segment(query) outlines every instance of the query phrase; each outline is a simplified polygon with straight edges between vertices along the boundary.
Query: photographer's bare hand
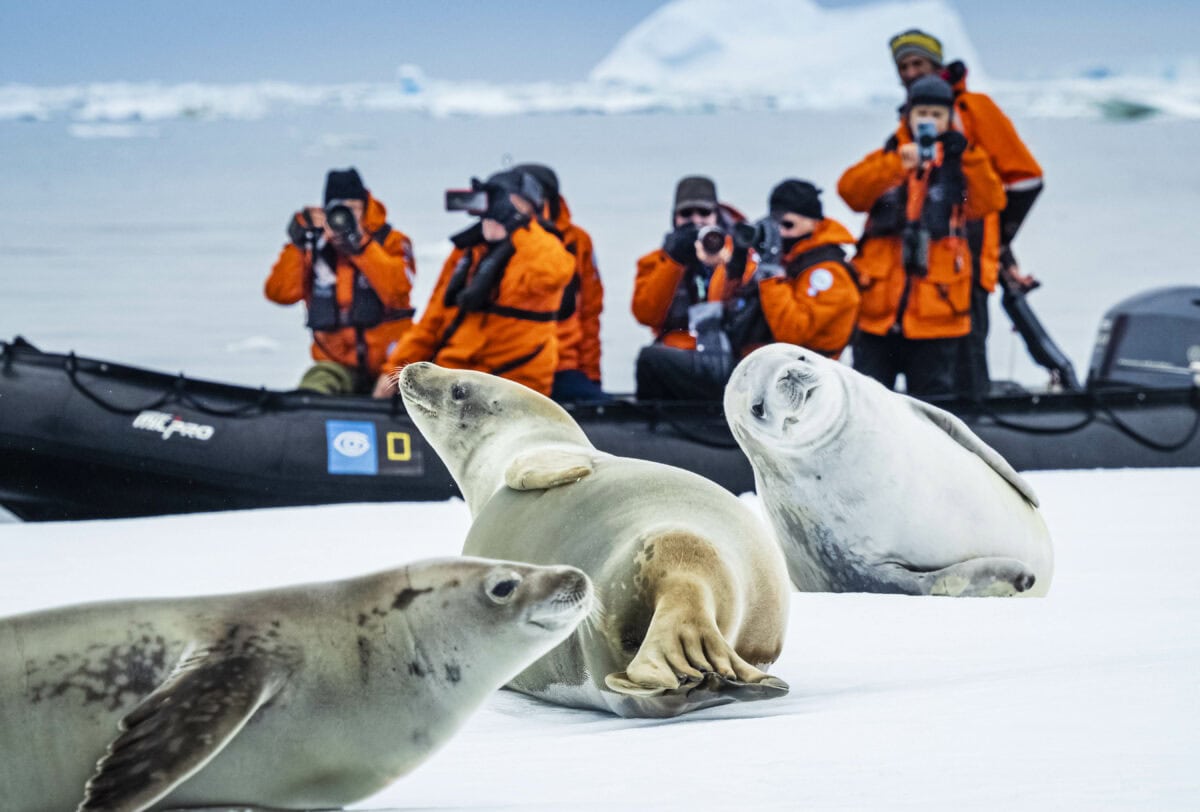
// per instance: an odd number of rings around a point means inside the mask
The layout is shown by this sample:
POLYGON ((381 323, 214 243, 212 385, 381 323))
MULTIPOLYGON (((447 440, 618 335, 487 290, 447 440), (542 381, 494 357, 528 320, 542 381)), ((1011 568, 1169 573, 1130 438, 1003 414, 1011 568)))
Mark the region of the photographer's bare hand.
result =
POLYGON ((911 170, 916 168, 919 164, 919 149, 917 143, 910 143, 901 144, 897 148, 897 153, 905 170, 911 170))

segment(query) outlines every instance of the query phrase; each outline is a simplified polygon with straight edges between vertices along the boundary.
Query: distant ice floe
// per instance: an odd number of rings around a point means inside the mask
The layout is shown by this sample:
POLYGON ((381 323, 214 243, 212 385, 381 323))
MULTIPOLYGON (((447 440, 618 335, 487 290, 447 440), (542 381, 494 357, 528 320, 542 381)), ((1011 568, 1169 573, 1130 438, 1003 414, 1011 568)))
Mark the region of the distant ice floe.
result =
MULTIPOLYGON (((948 59, 962 58, 969 66, 969 87, 991 93, 1011 115, 1038 117, 1102 117, 1129 119, 1153 116, 1200 119, 1200 63, 1165 66, 1137 77, 1095 68, 1074 77, 999 82, 986 74, 957 12, 945 1, 886 2, 849 8, 825 8, 810 0, 679 0, 666 4, 628 32, 583 81, 505 84, 430 79, 416 66, 400 66, 393 81, 314 85, 269 81, 226 84, 98 83, 51 87, 0 84, 0 121, 70 121, 70 133, 78 137, 152 137, 157 131, 140 125, 185 119, 251 120, 298 109, 411 112, 438 117, 561 114, 699 113, 725 111, 840 110, 895 106, 902 95, 886 43, 892 35, 915 26, 940 36, 948 59)), ((312 148, 373 149, 369 143, 336 143, 338 135, 329 135, 312 148)))

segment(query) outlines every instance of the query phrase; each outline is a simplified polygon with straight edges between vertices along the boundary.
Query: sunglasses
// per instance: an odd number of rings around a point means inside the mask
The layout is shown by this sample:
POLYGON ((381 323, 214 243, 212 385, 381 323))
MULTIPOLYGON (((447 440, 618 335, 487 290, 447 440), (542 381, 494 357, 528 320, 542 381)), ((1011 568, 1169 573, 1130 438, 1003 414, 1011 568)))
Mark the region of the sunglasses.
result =
POLYGON ((690 218, 694 216, 702 217, 706 217, 710 216, 714 213, 714 209, 703 207, 688 207, 676 210, 676 215, 685 218, 690 218))
POLYGON ((798 228, 802 225, 800 221, 790 219, 785 217, 778 220, 778 223, 781 229, 790 230, 798 228))

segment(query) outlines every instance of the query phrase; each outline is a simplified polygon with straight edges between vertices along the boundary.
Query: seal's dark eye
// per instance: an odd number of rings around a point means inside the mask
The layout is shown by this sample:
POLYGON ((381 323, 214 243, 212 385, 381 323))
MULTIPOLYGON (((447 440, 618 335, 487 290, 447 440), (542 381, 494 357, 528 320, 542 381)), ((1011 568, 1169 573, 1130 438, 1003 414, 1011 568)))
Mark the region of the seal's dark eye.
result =
POLYGON ((453 384, 450 391, 451 396, 454 400, 459 401, 464 400, 468 395, 468 391, 467 387, 461 384, 453 384))
POLYGON ((764 414, 764 407, 763 402, 759 401, 752 404, 751 409, 752 414, 757 418, 762 418, 764 414))
POLYGON ((515 597, 517 589, 521 582, 521 576, 509 568, 491 572, 485 582, 484 586, 487 597, 494 603, 503 604, 515 597))

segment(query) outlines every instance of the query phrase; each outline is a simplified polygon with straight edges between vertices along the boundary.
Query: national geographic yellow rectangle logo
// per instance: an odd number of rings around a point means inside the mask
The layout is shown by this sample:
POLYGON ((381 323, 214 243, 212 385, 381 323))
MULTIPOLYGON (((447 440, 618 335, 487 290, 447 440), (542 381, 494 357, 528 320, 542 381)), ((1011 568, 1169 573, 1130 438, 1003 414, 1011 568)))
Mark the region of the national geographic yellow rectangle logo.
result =
POLYGON ((412 447, 410 434, 406 432, 387 432, 386 437, 386 456, 389 461, 405 462, 412 460, 412 447))

